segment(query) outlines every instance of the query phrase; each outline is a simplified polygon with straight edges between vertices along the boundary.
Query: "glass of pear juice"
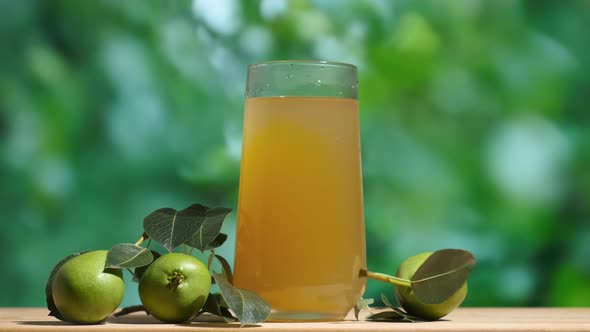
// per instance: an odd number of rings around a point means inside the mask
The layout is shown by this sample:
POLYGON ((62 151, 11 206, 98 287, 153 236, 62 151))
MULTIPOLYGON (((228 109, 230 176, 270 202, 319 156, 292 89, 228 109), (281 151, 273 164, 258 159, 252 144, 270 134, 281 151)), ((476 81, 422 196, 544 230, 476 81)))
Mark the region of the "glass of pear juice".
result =
POLYGON ((360 271, 366 269, 364 220, 360 144, 359 113, 357 94, 357 68, 349 64, 319 61, 273 61, 249 65, 247 78, 236 241, 234 286, 254 291, 263 297, 273 307, 269 321, 341 321, 364 293, 366 278, 359 276, 360 271))

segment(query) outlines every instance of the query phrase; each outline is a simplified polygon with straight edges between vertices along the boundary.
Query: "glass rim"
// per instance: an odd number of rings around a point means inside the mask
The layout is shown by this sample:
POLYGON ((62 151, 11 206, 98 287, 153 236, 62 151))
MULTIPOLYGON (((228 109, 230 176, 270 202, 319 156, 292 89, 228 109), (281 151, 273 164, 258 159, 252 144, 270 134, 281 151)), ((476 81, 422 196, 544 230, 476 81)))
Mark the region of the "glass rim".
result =
POLYGON ((310 65, 318 65, 338 67, 348 68, 353 69, 357 69, 357 66, 349 63, 339 62, 334 61, 316 60, 271 60, 267 61, 263 61, 258 63, 249 64, 248 67, 249 69, 259 67, 277 65, 295 64, 310 65))

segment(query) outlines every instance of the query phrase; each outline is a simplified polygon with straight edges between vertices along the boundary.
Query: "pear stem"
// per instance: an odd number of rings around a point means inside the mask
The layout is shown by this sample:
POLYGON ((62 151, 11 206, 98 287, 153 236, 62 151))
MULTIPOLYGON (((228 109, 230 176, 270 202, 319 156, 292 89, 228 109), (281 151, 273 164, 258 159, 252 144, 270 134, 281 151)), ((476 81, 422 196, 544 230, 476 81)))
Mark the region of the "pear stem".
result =
POLYGON ((144 232, 141 236, 134 244, 134 245, 138 246, 142 244, 145 240, 149 238, 149 236, 144 232))
POLYGON ((389 275, 381 273, 373 272, 365 270, 361 270, 360 275, 361 277, 365 277, 383 282, 392 284, 397 286, 406 287, 411 287, 411 283, 409 280, 389 275))

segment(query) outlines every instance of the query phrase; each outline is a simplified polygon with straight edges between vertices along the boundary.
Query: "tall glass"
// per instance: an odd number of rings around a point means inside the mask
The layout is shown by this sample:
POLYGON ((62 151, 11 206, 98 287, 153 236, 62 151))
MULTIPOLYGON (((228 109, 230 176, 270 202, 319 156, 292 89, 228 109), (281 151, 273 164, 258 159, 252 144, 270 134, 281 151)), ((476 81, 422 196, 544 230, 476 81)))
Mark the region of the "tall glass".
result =
POLYGON ((359 271, 366 268, 364 222, 357 89, 357 71, 355 66, 341 63, 305 61, 275 61, 250 65, 248 69, 239 195, 234 284, 238 287, 255 291, 272 305, 271 321, 309 321, 341 320, 360 298, 365 288, 365 278, 359 278, 359 271))

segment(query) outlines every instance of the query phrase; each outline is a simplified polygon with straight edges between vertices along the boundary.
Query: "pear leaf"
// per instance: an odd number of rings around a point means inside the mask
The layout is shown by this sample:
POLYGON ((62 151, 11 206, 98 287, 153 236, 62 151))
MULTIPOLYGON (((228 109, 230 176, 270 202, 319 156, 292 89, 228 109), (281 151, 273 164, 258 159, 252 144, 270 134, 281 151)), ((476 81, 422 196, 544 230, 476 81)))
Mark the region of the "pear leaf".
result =
POLYGON ((149 237, 166 248, 170 252, 181 244, 190 239, 193 234, 201 227, 203 217, 208 208, 199 204, 194 204, 180 211, 170 208, 164 208, 156 210, 144 218, 144 231, 149 237))
POLYGON ((271 310, 270 305, 261 297, 254 292, 233 287, 228 281, 225 275, 212 271, 212 273, 221 294, 223 298, 229 307, 236 316, 242 325, 253 325, 264 321, 269 317, 271 310))
POLYGON ((153 260, 153 256, 149 249, 144 247, 129 243, 121 243, 112 247, 107 253, 106 268, 132 268, 144 266, 150 264, 153 260))
POLYGON ((401 315, 394 311, 383 311, 378 313, 372 314, 366 317, 366 320, 379 321, 403 321, 405 320, 404 316, 401 315))
POLYGON ((185 240, 186 244, 203 252, 206 250, 212 249, 220 245, 224 242, 223 235, 219 238, 221 228, 227 216, 232 210, 228 208, 208 208, 204 207, 199 213, 196 229, 189 238, 185 240), (212 246, 209 245, 215 241, 212 246), (216 244, 222 242, 218 245, 216 244))
POLYGON ((202 312, 206 312, 223 318, 227 322, 232 322, 236 320, 229 310, 229 308, 223 299, 220 293, 216 293, 214 294, 209 294, 209 295, 202 309, 202 312))
POLYGON ((362 299, 362 298, 355 304, 354 311, 355 319, 358 320, 359 320, 359 314, 361 310, 368 310, 370 305, 374 303, 374 299, 371 298, 367 299, 362 299))
MULTIPOLYGON (((151 264, 150 262, 150 264, 138 267, 134 269, 132 281, 135 282, 139 283, 140 280, 143 274, 151 264)), ((153 261, 152 262, 159 258, 161 256, 160 253, 154 250, 150 250, 153 257, 153 261)))
POLYGON ((458 291, 463 285, 467 281, 468 277, 476 262, 474 256, 468 251, 457 249, 445 249, 434 252, 426 260, 416 271, 410 279, 412 290, 418 300, 426 304, 437 304, 443 302, 458 291))
POLYGON ((219 247, 224 244, 228 237, 228 235, 224 233, 219 233, 205 248, 205 250, 211 250, 219 247))

